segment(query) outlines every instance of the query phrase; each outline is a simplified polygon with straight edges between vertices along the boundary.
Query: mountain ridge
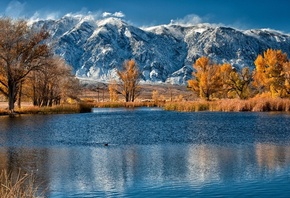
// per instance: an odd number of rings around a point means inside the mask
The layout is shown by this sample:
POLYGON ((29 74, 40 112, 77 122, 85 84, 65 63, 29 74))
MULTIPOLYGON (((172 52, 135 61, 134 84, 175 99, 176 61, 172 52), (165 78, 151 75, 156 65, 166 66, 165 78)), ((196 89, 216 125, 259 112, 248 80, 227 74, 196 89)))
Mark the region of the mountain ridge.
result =
POLYGON ((54 42, 54 46, 55 53, 61 56, 72 66, 77 77, 99 81, 103 82, 107 82, 117 77, 116 70, 121 68, 124 60, 130 59, 134 59, 139 66, 142 73, 142 82, 156 83, 185 84, 188 79, 191 78, 192 66, 196 59, 202 56, 207 56, 213 61, 219 63, 227 62, 238 68, 249 66, 253 69, 255 58, 269 48, 276 49, 280 49, 290 55, 290 35, 277 31, 265 29, 261 29, 239 30, 232 27, 218 26, 209 24, 185 25, 170 24, 141 28, 131 25, 119 18, 113 17, 96 20, 90 16, 80 17, 76 17, 67 15, 57 20, 46 20, 35 22, 33 27, 45 27, 50 33, 54 42))

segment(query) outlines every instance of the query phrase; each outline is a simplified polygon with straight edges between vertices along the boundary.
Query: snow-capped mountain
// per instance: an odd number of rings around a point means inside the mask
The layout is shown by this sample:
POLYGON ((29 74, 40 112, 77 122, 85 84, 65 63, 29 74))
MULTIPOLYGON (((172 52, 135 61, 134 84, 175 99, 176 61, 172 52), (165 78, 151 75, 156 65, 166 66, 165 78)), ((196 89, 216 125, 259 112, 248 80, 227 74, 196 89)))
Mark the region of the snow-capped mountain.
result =
POLYGON ((139 66, 142 73, 142 77, 145 82, 168 82, 178 84, 184 83, 191 77, 192 69, 192 65, 196 59, 202 56, 208 56, 214 61, 219 63, 228 62, 237 67, 242 67, 247 66, 254 67, 253 63, 258 54, 260 54, 269 48, 276 49, 280 49, 290 55, 290 35, 284 34, 280 32, 266 29, 248 30, 244 31, 228 27, 223 27, 206 24, 202 24, 191 26, 169 24, 145 28, 134 27, 118 18, 107 18, 99 20, 95 20, 88 16, 70 16, 68 15, 58 20, 51 20, 39 21, 34 24, 35 28, 44 26, 50 31, 55 48, 55 52, 59 55, 65 58, 68 64, 72 65, 77 76, 81 78, 86 78, 101 81, 108 81, 116 77, 116 69, 121 68, 124 60, 130 59, 134 59, 139 66))

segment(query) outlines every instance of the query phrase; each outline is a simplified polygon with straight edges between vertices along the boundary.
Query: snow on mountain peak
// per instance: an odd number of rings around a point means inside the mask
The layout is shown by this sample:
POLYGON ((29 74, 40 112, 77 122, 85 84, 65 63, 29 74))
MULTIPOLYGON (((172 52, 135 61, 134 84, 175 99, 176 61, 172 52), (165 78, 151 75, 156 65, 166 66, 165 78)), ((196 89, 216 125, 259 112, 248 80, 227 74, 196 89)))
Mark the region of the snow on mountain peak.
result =
POLYGON ((280 49, 284 52, 290 54, 290 36, 277 31, 264 29, 252 30, 238 30, 233 28, 201 23, 192 25, 172 24, 143 28, 136 27, 125 22, 120 18, 109 15, 105 18, 99 18, 92 16, 69 14, 58 20, 45 20, 37 22, 34 25, 38 27, 43 26, 47 27, 57 44, 55 48, 55 52, 64 57, 67 62, 73 66, 74 70, 79 77, 97 80, 108 81, 116 77, 115 73, 116 69, 121 68, 125 59, 135 59, 142 73, 142 80, 145 82, 156 82, 185 83, 191 77, 192 69, 192 65, 196 59, 202 56, 207 56, 216 62, 221 63, 227 62, 232 64, 236 67, 242 67, 247 66, 254 67, 253 63, 258 54, 260 54, 269 48, 280 49))
POLYGON ((115 26, 119 28, 125 25, 129 25, 128 24, 124 22, 124 21, 119 18, 113 17, 107 17, 109 18, 102 19, 98 21, 97 22, 98 26, 104 26, 109 24, 113 26, 115 26))

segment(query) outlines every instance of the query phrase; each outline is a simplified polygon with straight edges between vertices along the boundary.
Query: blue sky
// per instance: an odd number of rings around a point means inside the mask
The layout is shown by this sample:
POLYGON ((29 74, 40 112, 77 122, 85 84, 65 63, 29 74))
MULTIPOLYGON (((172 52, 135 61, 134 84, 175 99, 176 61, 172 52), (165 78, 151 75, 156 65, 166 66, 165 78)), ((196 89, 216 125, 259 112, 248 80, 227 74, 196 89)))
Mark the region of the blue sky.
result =
POLYGON ((147 26, 163 24, 168 24, 172 21, 176 22, 191 23, 212 23, 225 25, 243 29, 258 28, 268 28, 282 31, 286 33, 290 33, 290 0, 200 0, 51 0, 47 1, 27 0, 0 0, 0 15, 13 17, 38 18, 58 18, 68 13, 79 13, 85 14, 89 12, 101 17, 105 13, 114 15, 115 13, 129 22, 138 26, 147 26))

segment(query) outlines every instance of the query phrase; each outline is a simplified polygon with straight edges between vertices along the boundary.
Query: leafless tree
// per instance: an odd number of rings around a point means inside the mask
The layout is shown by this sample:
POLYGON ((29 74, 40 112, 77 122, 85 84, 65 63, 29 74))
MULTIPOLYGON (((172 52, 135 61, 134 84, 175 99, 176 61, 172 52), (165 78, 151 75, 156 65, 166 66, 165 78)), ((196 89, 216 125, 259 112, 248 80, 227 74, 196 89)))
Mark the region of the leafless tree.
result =
POLYGON ((28 76, 28 83, 29 85, 27 89, 28 95, 30 95, 32 99, 35 106, 50 106, 60 104, 60 100, 67 97, 77 99, 78 91, 80 90, 78 81, 72 74, 72 70, 70 66, 66 64, 64 60, 58 57, 53 57, 46 60, 46 64, 40 70, 34 71, 28 76))
POLYGON ((28 26, 27 22, 23 20, 13 20, 9 18, 1 18, 0 21, 0 78, 0 92, 4 94, 8 99, 9 109, 12 114, 14 111, 14 105, 16 101, 20 85, 23 80, 30 72, 39 70, 43 65, 44 61, 42 61, 51 55, 51 51, 47 44, 44 42, 49 36, 46 30, 41 30, 36 32, 28 26))

